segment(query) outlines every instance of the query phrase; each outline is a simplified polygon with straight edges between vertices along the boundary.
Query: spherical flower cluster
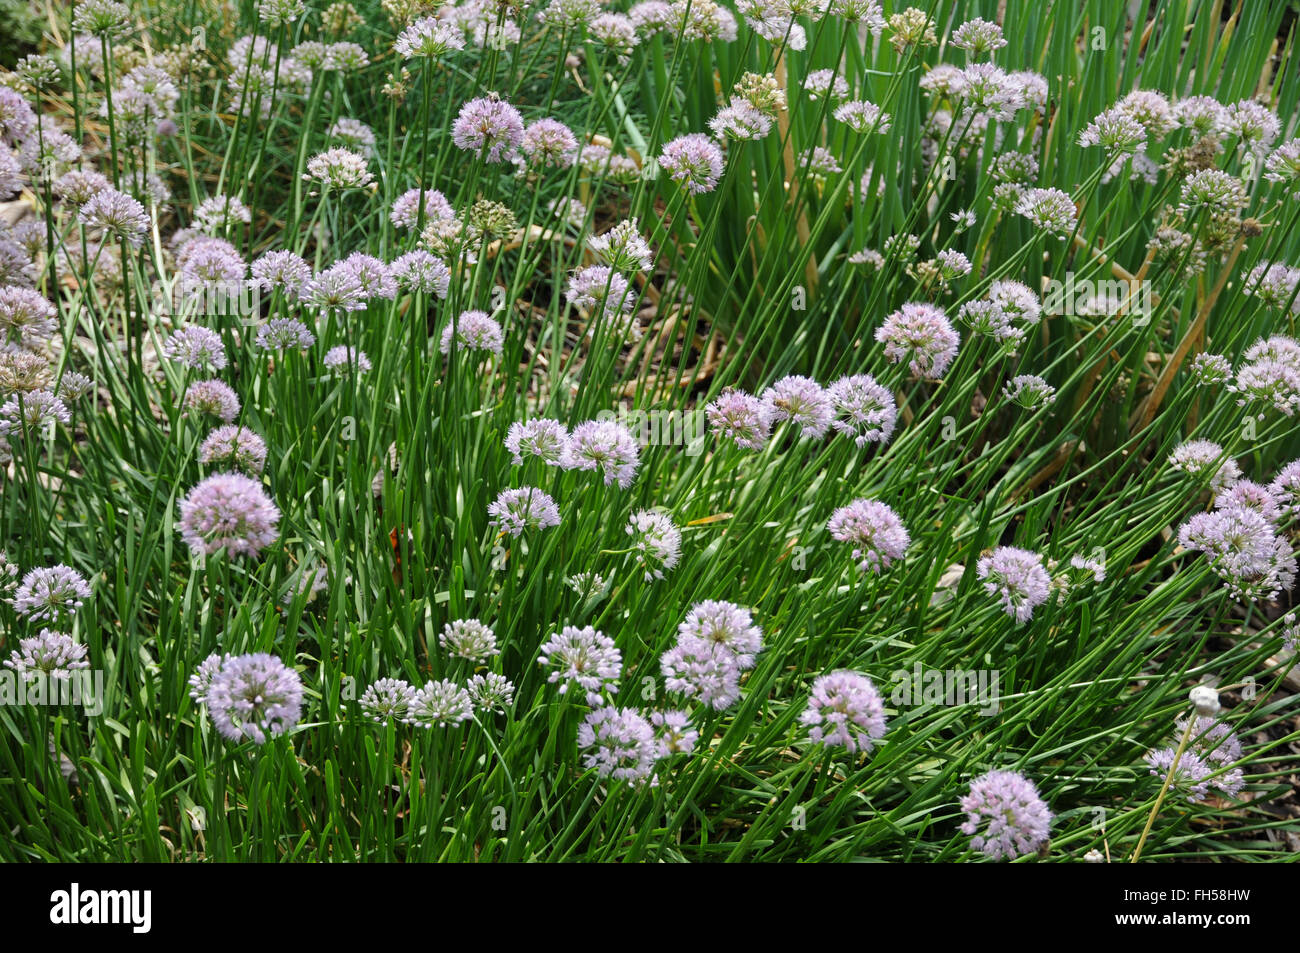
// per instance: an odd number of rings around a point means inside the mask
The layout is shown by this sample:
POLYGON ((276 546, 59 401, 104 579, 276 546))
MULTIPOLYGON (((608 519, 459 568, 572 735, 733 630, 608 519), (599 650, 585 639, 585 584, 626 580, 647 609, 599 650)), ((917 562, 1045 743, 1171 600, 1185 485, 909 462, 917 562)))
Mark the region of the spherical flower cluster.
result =
POLYGON ((16 613, 34 622, 46 621, 56 624, 65 624, 91 594, 90 585, 82 575, 66 565, 58 564, 53 566, 36 568, 26 573, 10 601, 16 613))
POLYGON ((323 359, 323 363, 326 368, 342 372, 354 369, 358 373, 368 372, 372 367, 370 360, 365 353, 348 346, 339 345, 329 349, 323 359))
POLYGON ((766 137, 773 129, 773 122, 771 118, 748 102, 740 101, 733 101, 720 109, 709 121, 708 126, 719 139, 746 140, 756 140, 766 137))
POLYGON ((710 600, 695 604, 679 627, 676 644, 661 656, 660 664, 668 690, 682 694, 716 710, 722 710, 734 704, 740 697, 739 679, 744 671, 754 666, 756 654, 762 649, 762 631, 753 621, 748 611, 730 602, 710 600))
POLYGON ((968 794, 961 798, 959 806, 968 816, 960 828, 963 833, 972 837, 972 848, 995 860, 1016 857, 1035 852, 1048 838, 1052 815, 1033 783, 1017 772, 994 770, 973 780, 968 794))
POLYGON ((1104 111, 1092 120, 1078 138, 1079 144, 1084 147, 1101 146, 1108 153, 1133 153, 1141 150, 1146 142, 1147 128, 1128 110, 1118 105, 1104 111))
POLYGON ((1041 377, 1027 374, 1014 376, 1005 386, 1003 392, 1006 399, 1027 409, 1037 409, 1052 404, 1055 400, 1056 390, 1041 377))
POLYGON ((985 592, 1000 598, 1005 612, 1019 623, 1024 623, 1032 617, 1034 608, 1046 602, 1051 592, 1051 581, 1040 554, 1018 547, 1002 546, 977 561, 977 575, 984 583, 985 592))
POLYGON ((602 235, 593 235, 588 240, 588 247, 609 267, 621 272, 650 271, 653 261, 653 255, 648 244, 638 231, 636 219, 621 221, 602 235))
POLYGON ((950 36, 949 41, 954 47, 966 50, 973 55, 980 55, 1000 49, 1007 45, 1000 26, 995 23, 979 18, 975 18, 961 24, 950 36))
POLYGON ((491 524, 500 531, 518 537, 526 530, 536 530, 560 525, 560 515, 554 500, 542 490, 532 487, 503 490, 488 508, 491 524))
POLYGON ((517 109, 508 103, 494 97, 486 97, 468 101, 461 108, 453 125, 452 134, 453 143, 460 149, 482 155, 485 161, 492 163, 506 161, 522 145, 524 130, 522 119, 517 109))
POLYGON ((639 559, 644 570, 645 582, 664 578, 664 572, 675 568, 680 558, 681 533, 667 514, 650 510, 640 510, 630 515, 626 531, 632 538, 632 547, 639 555, 639 559))
POLYGON ((891 507, 878 501, 863 499, 857 499, 835 510, 828 523, 828 529, 833 539, 854 544, 852 554, 860 571, 878 573, 903 557, 910 543, 910 537, 901 520, 891 507))
POLYGON ((297 724, 302 715, 303 685, 298 674, 277 657, 262 652, 244 655, 220 657, 213 655, 205 662, 200 675, 191 681, 196 699, 206 705, 210 718, 220 734, 232 742, 250 740, 263 745, 269 738, 285 734, 297 724))
POLYGON ((859 447, 872 442, 887 443, 893 434, 897 417, 897 405, 893 395, 870 375, 862 374, 841 378, 830 385, 828 391, 836 416, 831 425, 837 431, 851 436, 859 447))
POLYGON ((515 688, 512 682, 501 675, 489 672, 472 675, 466 686, 466 690, 475 708, 487 712, 497 712, 504 713, 513 703, 515 688))
POLYGON ((577 743, 583 753, 583 763, 586 768, 595 770, 598 776, 634 782, 643 782, 651 777, 660 749, 653 727, 642 715, 632 709, 605 706, 588 713, 578 728, 577 743))
POLYGON ((808 728, 810 741, 830 746, 843 746, 848 754, 869 753, 886 732, 886 720, 882 698, 870 678, 858 671, 840 670, 819 677, 814 681, 806 708, 800 715, 800 722, 808 728))
POLYGON ((1026 218, 1037 228, 1048 233, 1066 236, 1074 230, 1077 222, 1077 212, 1074 202, 1067 193, 1056 189, 1033 188, 1025 191, 1015 205, 1015 212, 1026 218))
POLYGON ((101 229, 137 248, 141 246, 149 226, 150 219, 142 204, 130 196, 111 188, 107 188, 95 193, 79 208, 78 221, 87 227, 101 229))
POLYGON ((666 758, 676 754, 689 754, 694 748, 699 738, 699 732, 693 729, 688 712, 677 710, 651 712, 650 722, 654 726, 659 749, 658 757, 666 758))
POLYGON ((889 133, 891 122, 889 114, 882 112, 878 106, 866 101, 853 100, 844 102, 834 110, 833 115, 836 120, 844 123, 856 132, 862 133, 873 132, 882 135, 889 133))
POLYGON ((915 302, 904 304, 901 309, 887 316, 875 335, 877 341, 885 345, 885 354, 894 364, 910 357, 909 369, 913 375, 934 379, 941 377, 957 353, 959 342, 959 336, 940 308, 926 303, 915 302))
POLYGON ((777 381, 761 393, 761 399, 768 405, 770 421, 774 424, 788 420, 800 428, 801 439, 819 439, 829 431, 835 415, 835 408, 828 392, 815 381, 810 378, 798 375, 790 375, 777 381))
POLYGON ((1265 403, 1287 416, 1293 416, 1300 407, 1300 343, 1284 335, 1273 335, 1252 345, 1244 354, 1244 363, 1238 371, 1234 388, 1240 396, 1238 402, 1244 405, 1251 400, 1265 403))
POLYGON ((461 313, 456 322, 447 324, 443 329, 440 341, 440 351, 444 354, 451 353, 454 330, 456 350, 476 350, 487 351, 501 357, 503 345, 503 334, 500 324, 482 311, 469 310, 461 313))
POLYGON ((163 356, 193 369, 223 369, 227 364, 227 359, 220 335, 211 329, 196 325, 189 325, 173 333, 162 346, 163 356))
POLYGON ((367 719, 380 723, 389 721, 404 722, 415 695, 415 690, 407 681, 391 678, 381 678, 367 687, 357 702, 367 719))
POLYGON ((579 424, 571 433, 562 465, 568 470, 602 470, 605 486, 616 482, 621 489, 628 489, 634 480, 639 464, 639 447, 636 439, 624 425, 612 419, 598 419, 579 424))
POLYGON ((1196 439, 1177 445, 1169 457, 1169 464, 1173 469, 1184 472, 1202 481, 1208 476, 1210 489, 1216 493, 1224 490, 1241 478, 1241 471, 1236 462, 1226 456, 1222 447, 1216 443, 1202 439, 1196 439))
POLYGON ((394 42, 394 51, 403 58, 439 57, 449 51, 464 49, 464 37, 460 30, 449 21, 433 17, 423 17, 416 20, 404 29, 394 42))
POLYGON ((182 407, 187 412, 212 415, 229 424, 238 416, 240 408, 239 398, 229 386, 222 381, 214 379, 195 382, 188 386, 182 398, 182 407))
POLYGON ((560 632, 554 633, 539 651, 538 664, 552 669, 547 679, 548 683, 561 683, 558 691, 562 694, 566 693, 571 683, 575 683, 585 692, 588 704, 595 706, 601 704, 603 692, 616 693, 622 670, 622 656, 612 639, 590 626, 581 627, 564 626, 560 632))
POLYGON ((25 679, 37 678, 42 676, 66 681, 70 679, 73 671, 90 668, 86 658, 88 647, 78 643, 69 635, 49 629, 42 629, 38 636, 19 639, 19 648, 11 652, 10 657, 4 664, 25 679))
POLYGON ((714 141, 704 134, 692 133, 666 142, 658 160, 660 168, 667 172, 670 178, 692 194, 703 194, 715 190, 723 171, 723 156, 721 150, 714 141))
POLYGON ((278 291, 290 302, 297 302, 312 278, 311 268, 304 259, 290 251, 284 250, 276 250, 264 254, 254 261, 250 268, 251 278, 256 281, 261 289, 269 293, 278 291))
POLYGON ((435 190, 410 189, 396 199, 389 213, 390 220, 395 228, 408 229, 416 227, 422 201, 425 221, 440 220, 444 221, 454 219, 455 215, 454 210, 441 191, 435 190))
POLYGON ((309 159, 304 179, 310 181, 319 181, 324 189, 331 190, 341 190, 367 187, 375 180, 369 170, 367 159, 359 153, 344 148, 334 147, 309 159))
POLYGON ((311 348, 315 342, 315 336, 301 321, 290 318, 272 318, 257 329, 254 340, 257 348, 268 351, 305 351, 311 348))
POLYGON ((1202 552, 1209 558, 1211 568, 1223 580, 1232 596, 1239 600, 1273 599, 1292 586, 1297 570, 1297 562, 1289 544, 1257 509, 1239 506, 1226 506, 1212 511, 1194 514, 1178 530, 1178 541, 1185 549, 1202 552))
POLYGON ((32 289, 14 286, 0 287, 0 347, 6 342, 37 352, 51 340, 57 328, 55 307, 41 295, 32 289))
POLYGON ((224 551, 231 555, 254 556, 276 540, 280 513, 259 482, 241 474, 224 471, 208 477, 195 486, 180 502, 178 527, 184 540, 193 552, 209 555, 224 551))
POLYGON ((741 448, 758 450, 763 448, 769 438, 774 412, 773 404, 736 388, 728 387, 713 401, 706 405, 705 412, 710 428, 723 438, 729 439, 741 448))
POLYGON ((523 132, 520 144, 521 150, 533 166, 540 168, 552 167, 565 168, 571 166, 578 151, 578 141, 572 131, 564 124, 551 118, 543 118, 530 123, 523 132))
POLYGON ((267 446, 260 436, 245 427, 226 425, 213 430, 202 442, 199 449, 199 460, 205 465, 238 470, 254 476, 261 473, 265 465, 267 453, 267 446))
POLYGON ((391 273, 400 286, 416 292, 433 295, 444 300, 450 291, 451 271, 444 262, 423 249, 415 249, 400 256, 391 263, 390 268, 391 273))
POLYGON ((239 224, 247 224, 251 222, 251 211, 238 197, 219 195, 202 200, 194 211, 195 226, 202 231, 211 234, 215 234, 239 224))
POLYGON ((473 700, 465 688, 449 680, 428 681, 422 688, 413 692, 409 701, 404 721, 408 724, 424 728, 455 726, 473 717, 473 700))
POLYGON ((440 644, 452 656, 474 661, 483 661, 500 653, 494 631, 479 620, 471 618, 451 621, 446 624, 440 638, 440 644))
POLYGON ((749 611, 730 602, 714 600, 707 600, 693 605, 685 620, 679 626, 679 638, 696 638, 725 647, 733 654, 740 668, 746 670, 753 667, 755 659, 762 646, 762 629, 754 624, 749 611))
POLYGON ((510 451, 514 465, 523 465, 525 455, 541 459, 544 463, 555 466, 562 466, 566 460, 569 444, 568 430, 558 421, 547 418, 537 418, 523 422, 513 422, 508 429, 505 441, 506 449, 510 451))

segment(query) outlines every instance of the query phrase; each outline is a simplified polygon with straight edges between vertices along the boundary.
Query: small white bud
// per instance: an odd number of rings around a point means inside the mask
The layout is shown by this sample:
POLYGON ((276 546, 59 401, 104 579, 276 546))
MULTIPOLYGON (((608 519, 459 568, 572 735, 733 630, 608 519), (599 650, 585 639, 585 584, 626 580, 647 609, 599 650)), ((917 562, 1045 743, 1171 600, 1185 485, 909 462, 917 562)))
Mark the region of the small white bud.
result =
POLYGON ((1217 690, 1210 686, 1201 684, 1192 688, 1189 693, 1189 698, 1199 715, 1207 717, 1216 714, 1220 709, 1219 697, 1217 690))

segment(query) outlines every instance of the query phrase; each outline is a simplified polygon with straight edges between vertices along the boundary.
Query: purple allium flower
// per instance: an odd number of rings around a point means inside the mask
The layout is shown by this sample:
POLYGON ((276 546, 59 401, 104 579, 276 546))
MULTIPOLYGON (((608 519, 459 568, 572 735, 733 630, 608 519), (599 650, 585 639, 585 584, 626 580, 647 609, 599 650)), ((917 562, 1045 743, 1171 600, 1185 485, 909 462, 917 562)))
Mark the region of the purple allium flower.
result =
POLYGON ((1285 184, 1287 188, 1292 189, 1292 195, 1297 194, 1294 190, 1296 184, 1300 179, 1300 138, 1294 138, 1281 145, 1268 156, 1265 162, 1265 179, 1271 182, 1285 184))
POLYGON ((1300 514, 1300 459, 1296 459, 1281 468, 1269 485, 1269 489, 1277 503, 1282 515, 1293 518, 1300 514))
POLYGON ((78 222, 88 227, 102 229, 138 248, 142 245, 149 226, 149 216, 139 201, 114 189, 104 189, 91 196, 81 207, 78 213, 78 222))
POLYGON ((653 727, 643 716, 631 709, 606 706, 591 711, 579 726, 576 741, 583 753, 583 763, 586 768, 596 770, 598 776, 640 783, 650 778, 660 749, 653 727))
POLYGON ((483 711, 504 713, 513 704, 515 689, 514 684, 503 676, 495 673, 474 674, 469 680, 466 687, 475 708, 483 711))
POLYGON ((524 464, 524 456, 537 457, 547 464, 562 467, 567 457, 569 436, 566 428, 558 421, 546 418, 538 418, 524 422, 515 422, 510 425, 505 440, 505 445, 512 455, 512 462, 516 465, 524 464))
POLYGON ((1272 599, 1292 586, 1297 570, 1297 563, 1289 544, 1257 510, 1234 506, 1195 514, 1178 529, 1178 541, 1184 548, 1205 553, 1214 571, 1226 584, 1233 597, 1239 600, 1272 599))
POLYGON ((473 717, 473 703, 469 694, 464 688, 449 680, 430 681, 414 692, 409 702, 405 723, 424 728, 455 726, 473 717))
POLYGON ((762 393, 761 398, 770 407, 770 417, 773 424, 788 420, 800 427, 801 439, 819 439, 827 433, 835 416, 835 408, 828 392, 811 378, 797 375, 792 375, 780 379, 762 393))
POLYGON ((1190 174, 1183 183, 1177 209, 1185 218, 1189 218, 1202 208, 1215 212, 1235 212, 1245 207, 1249 199, 1245 186, 1239 178, 1217 169, 1203 169, 1190 174))
POLYGON ((984 581, 985 592, 1000 597, 1005 612, 1020 624, 1031 619, 1034 608, 1047 601, 1051 590, 1051 581, 1040 554, 1018 547, 1002 546, 977 561, 977 576, 984 581))
POLYGON ((394 42, 394 51, 403 58, 439 57, 449 51, 456 51, 464 49, 464 37, 460 30, 450 22, 433 17, 421 17, 406 27, 394 42))
POLYGON ((679 637, 676 644, 661 655, 660 664, 667 689, 720 711, 733 705, 740 697, 739 681, 742 671, 734 652, 721 643, 691 636, 679 637))
POLYGON ((526 530, 537 530, 560 525, 560 517, 558 509, 553 499, 543 491, 534 487, 503 490, 488 508, 490 523, 500 531, 518 537, 526 530))
POLYGON ((364 298, 381 298, 391 300, 396 297, 397 283, 388 265, 379 259, 359 252, 355 252, 331 267, 353 276, 364 298))
POLYGON ((849 94, 848 86, 844 79, 828 69, 821 69, 808 73, 804 80, 802 88, 809 99, 815 101, 819 99, 828 97, 837 100, 845 100, 849 94))
POLYGON ((6 338, 10 344, 17 344, 31 351, 40 350, 52 337, 57 329, 56 308, 36 291, 23 287, 7 286, 0 288, 0 345, 4 345, 6 338))
POLYGON ((773 404, 738 389, 726 387, 715 400, 706 405, 705 413, 711 429, 717 432, 720 438, 731 439, 737 446, 747 449, 763 449, 769 437, 774 413, 773 404))
POLYGON ((86 579, 70 567, 62 564, 33 569, 25 574, 11 601, 16 613, 32 621, 47 621, 57 624, 65 624, 91 594, 90 586, 86 579))
POLYGON ((339 371, 341 373, 354 369, 359 373, 365 373, 372 369, 372 364, 365 353, 347 346, 339 345, 329 349, 323 359, 324 366, 330 369, 339 371))
POLYGON ((222 239, 211 237, 199 237, 188 241, 178 249, 176 256, 178 268, 185 280, 182 286, 188 289, 201 288, 209 284, 228 285, 242 281, 247 265, 232 244, 222 239))
POLYGON ((105 176, 92 170, 71 170, 54 181, 53 190, 56 197, 74 206, 80 206, 84 204, 97 193, 111 188, 111 184, 105 176))
POLYGON ((545 9, 536 14, 538 19, 543 24, 567 30, 583 28, 600 12, 601 6, 599 0, 550 0, 545 9))
POLYGON ((1135 118, 1133 114, 1121 105, 1116 105, 1098 114, 1078 137, 1078 144, 1084 147, 1100 146, 1109 154, 1138 152, 1145 147, 1148 129, 1135 118))
POLYGON ((351 311, 365 309, 367 295, 356 269, 340 260, 312 279, 304 286, 301 296, 303 302, 313 307, 328 310, 351 311))
POLYGON ((591 265, 575 271, 570 277, 566 291, 566 299, 576 307, 591 309, 603 304, 603 312, 626 312, 631 308, 630 287, 627 278, 605 265, 591 265))
POLYGON ((423 249, 416 249, 400 256, 391 263, 390 270, 400 285, 412 291, 433 295, 440 299, 446 299, 450 289, 451 273, 447 265, 442 261, 423 249))
POLYGON ((1027 409, 1036 409, 1049 405, 1055 401, 1056 390, 1041 377, 1027 374, 1014 376, 1005 386, 1003 392, 1006 399, 1027 409))
POLYGON ((222 736, 235 743, 249 738, 259 744, 286 733, 298 723, 302 714, 303 686, 299 675, 277 657, 262 652, 225 658, 217 672, 211 674, 202 698, 214 725, 222 736))
POLYGON ((1225 491, 1217 495, 1214 501, 1214 509, 1236 508, 1249 509, 1259 513, 1269 524, 1276 524, 1282 515, 1279 503, 1270 488, 1251 481, 1242 479, 1235 482, 1225 491))
POLYGON ((132 28, 133 21, 128 5, 117 0, 82 0, 74 6, 72 28, 75 32, 87 34, 99 38, 111 38, 125 36, 132 28))
POLYGON ((508 103, 492 96, 470 100, 462 106, 453 125, 452 134, 453 143, 460 149, 480 154, 490 163, 506 161, 522 144, 524 132, 522 119, 517 109, 508 103))
POLYGON ((814 681, 806 709, 800 715, 800 722, 808 727, 810 741, 830 746, 843 746, 848 754, 869 753, 886 732, 886 719, 881 696, 870 679, 865 674, 847 670, 839 670, 819 677, 814 681))
POLYGON ((1003 36, 1002 28, 995 23, 979 18, 975 18, 963 23, 954 30, 950 37, 951 46, 966 50, 974 57, 1005 47, 1007 42, 1003 36))
POLYGON ((972 781, 969 794, 960 799, 960 807, 968 817, 959 829, 972 837, 971 846, 993 860, 1010 859, 1036 851, 1048 837, 1052 815, 1033 784, 1017 772, 994 770, 972 781))
POLYGON ((910 370, 913 375, 934 379, 941 377, 957 353, 959 341, 958 335, 940 308, 926 303, 915 302, 904 304, 901 309, 887 316, 875 335, 877 341, 885 345, 885 354, 894 364, 910 357, 910 370))
POLYGON ((362 155, 349 149, 334 147, 314 156, 307 161, 307 171, 302 177, 307 181, 319 181, 325 190, 343 190, 353 188, 364 188, 370 185, 374 180, 368 168, 367 159, 362 155))
POLYGON ((188 386, 182 398, 182 406, 186 412, 191 411, 202 414, 210 414, 227 423, 232 422, 239 414, 240 402, 233 389, 220 380, 212 379, 193 383, 188 386))
POLYGON ((877 106, 867 101, 851 100, 843 103, 834 110, 833 115, 836 120, 844 123, 856 132, 861 133, 874 132, 881 135, 889 134, 891 117, 877 106))
POLYGON ((1185 794, 1189 802, 1203 801, 1208 798, 1210 783, 1206 780, 1212 769, 1191 746, 1178 759, 1175 767, 1176 747, 1167 747, 1145 753, 1143 759, 1149 766, 1151 775, 1161 778, 1168 776, 1173 767, 1171 787, 1185 794))
POLYGON ((551 167, 566 168, 572 165, 578 150, 578 142, 572 131, 564 124, 554 119, 544 118, 531 123, 524 129, 520 144, 522 150, 533 166, 541 168, 551 167))
POLYGON ((762 650, 762 632, 760 627, 754 624, 748 610, 727 601, 707 600, 694 605, 683 622, 679 626, 679 640, 697 639, 720 646, 731 652, 740 671, 754 667, 756 654, 762 650))
POLYGON ((828 530, 834 540, 853 543, 852 557, 857 560, 859 571, 879 573, 882 568, 887 569, 894 561, 902 559, 910 543, 910 537, 902 522, 892 508, 878 500, 857 499, 834 511, 828 523, 828 530))
POLYGON ((59 380, 58 387, 58 394, 66 401, 77 401, 94 391, 95 384, 87 375, 74 371, 66 371, 59 380))
POLYGON ((214 234, 235 226, 240 223, 247 224, 251 222, 251 212, 240 198, 234 196, 219 195, 202 200, 194 211, 195 227, 207 233, 214 234))
POLYGON ((1169 459, 1170 467, 1202 480, 1210 476, 1209 488, 1216 493, 1222 492, 1241 478, 1241 470, 1234 460, 1225 456, 1223 448, 1217 444, 1207 440, 1198 439, 1185 442, 1175 447, 1169 459))
POLYGON ((178 525, 183 538, 193 552, 211 555, 223 550, 229 554, 254 556, 275 541, 280 512, 267 495, 261 483, 241 474, 226 471, 209 476, 194 487, 179 504, 180 515, 178 525))
POLYGON ((22 175, 22 166, 17 157, 6 148, 0 148, 0 200, 9 200, 20 192, 24 186, 24 181, 22 175))
POLYGON ((666 758, 678 753, 687 754, 693 751, 699 738, 699 733, 691 727, 689 712, 677 710, 652 712, 649 720, 655 729, 659 758, 666 758))
POLYGON ((288 350, 305 351, 311 348, 315 341, 315 337, 305 324, 298 320, 290 318, 272 318, 258 328, 255 337, 256 346, 262 350, 273 351, 284 351, 288 350))
POLYGON ((804 169, 815 178, 821 179, 844 172, 833 153, 823 147, 817 146, 802 152, 799 156, 797 162, 799 167, 804 169))
POLYGON ((0 87, 0 139, 16 144, 28 139, 36 124, 37 118, 30 106, 18 91, 6 85, 0 87))
POLYGON ((261 437, 245 427, 226 425, 213 430, 204 440, 199 449, 200 462, 207 465, 240 470, 251 475, 259 474, 263 470, 267 454, 267 447, 261 437))
POLYGON ((734 100, 718 111, 708 124, 714 135, 720 139, 731 139, 744 141, 765 138, 773 129, 773 119, 749 103, 739 100, 734 100))
POLYGON ((440 344, 441 353, 450 354, 454 329, 457 350, 484 350, 501 357, 503 345, 503 334, 500 324, 483 311, 475 310, 467 310, 460 314, 455 326, 450 322, 443 328, 440 344))
POLYGON ((610 485, 616 482, 621 489, 628 489, 634 480, 639 463, 639 449, 636 439, 625 426, 611 419, 597 419, 579 424, 570 435, 567 452, 562 464, 565 469, 602 471, 605 485, 610 485))
POLYGON ((40 389, 17 394, 0 406, 0 437, 14 430, 36 431, 57 424, 66 424, 70 422, 70 413, 62 399, 48 390, 40 389))
POLYGON ((1015 206, 1015 213, 1026 218, 1037 228, 1048 233, 1064 236, 1068 235, 1074 230, 1077 220, 1077 212, 1073 199, 1066 193, 1057 189, 1032 188, 1025 191, 1015 206))
POLYGON ((648 244, 638 231, 636 219, 621 221, 603 234, 588 238, 588 246, 607 266, 620 271, 628 272, 637 271, 650 272, 653 262, 653 254, 648 244))
POLYGON ((1275 263, 1264 261, 1254 267, 1243 281, 1242 294, 1255 297, 1265 306, 1278 309, 1290 307, 1300 314, 1300 298, 1295 298, 1297 287, 1300 283, 1300 269, 1292 269, 1284 263, 1275 263))
POLYGON ((260 21, 269 27, 276 28, 291 24, 304 15, 306 11, 303 0, 260 0, 257 7, 257 12, 260 21))
POLYGON ((477 619, 472 619, 454 620, 446 624, 440 638, 440 644, 451 656, 463 658, 472 661, 484 661, 500 652, 494 631, 477 619))
POLYGON ((1280 131, 1280 122, 1277 116, 1264 106, 1252 100, 1243 100, 1226 107, 1222 119, 1222 132, 1226 137, 1239 139, 1241 147, 1262 158, 1271 148, 1280 131))
POLYGON ((180 363, 189 368, 200 370, 224 368, 227 364, 227 359, 220 335, 208 328, 197 325, 188 325, 172 334, 163 345, 162 352, 166 358, 180 363))
POLYGON ((561 631, 552 635, 539 651, 538 663, 544 667, 554 667, 547 679, 548 683, 561 683, 558 690, 561 695, 566 693, 571 681, 585 691, 588 704, 595 706, 601 703, 603 692, 616 693, 622 670, 622 656, 612 639, 590 626, 582 627, 564 626, 561 631))
POLYGON ((863 374, 840 378, 827 388, 837 417, 831 424, 835 430, 853 437, 859 448, 870 442, 888 443, 896 426, 897 406, 893 395, 870 375, 863 374))
POLYGON ((70 679, 73 671, 90 668, 86 657, 88 647, 76 642, 71 636, 47 628, 41 630, 38 636, 20 639, 18 650, 12 651, 10 657, 4 664, 25 679, 44 677, 65 680, 70 679))
POLYGON ((638 554, 638 558, 645 571, 644 576, 646 582, 664 578, 664 571, 675 568, 680 558, 681 533, 667 514, 650 510, 638 510, 630 516, 626 531, 633 538, 632 547, 638 554))
POLYGON ((267 292, 280 291, 288 301, 298 301, 312 278, 310 266, 300 256, 285 250, 267 252, 252 263, 250 273, 261 289, 267 292))
POLYGON ((361 696, 358 703, 365 717, 377 723, 404 721, 416 691, 409 683, 403 680, 390 678, 381 678, 368 686, 361 696))
POLYGON ((390 220, 395 227, 405 229, 413 228, 417 224, 421 199, 423 198, 425 221, 442 220, 449 220, 455 217, 454 211, 442 192, 436 190, 422 190, 417 188, 408 190, 396 199, 389 214, 390 220))
POLYGON ((715 188, 723 172, 723 156, 720 148, 712 139, 702 133, 693 133, 672 140, 664 144, 662 152, 658 160, 660 167, 668 173, 670 178, 692 194, 701 194, 709 192, 715 188))
POLYGON ((641 0, 629 7, 628 14, 639 35, 647 39, 661 33, 668 32, 676 23, 672 7, 664 0, 641 0))

